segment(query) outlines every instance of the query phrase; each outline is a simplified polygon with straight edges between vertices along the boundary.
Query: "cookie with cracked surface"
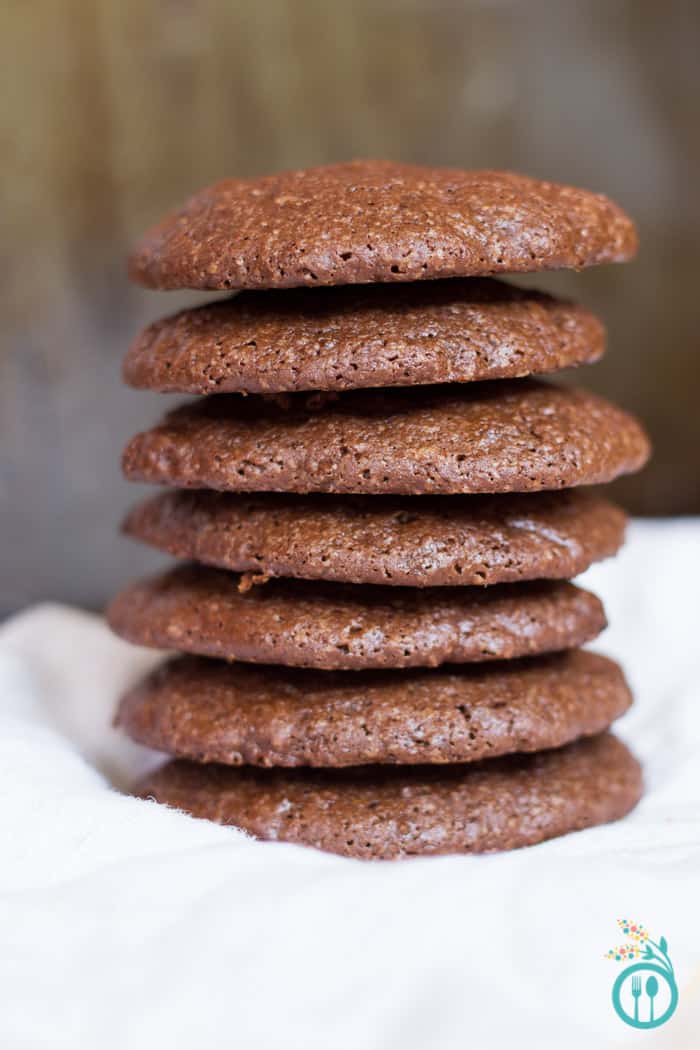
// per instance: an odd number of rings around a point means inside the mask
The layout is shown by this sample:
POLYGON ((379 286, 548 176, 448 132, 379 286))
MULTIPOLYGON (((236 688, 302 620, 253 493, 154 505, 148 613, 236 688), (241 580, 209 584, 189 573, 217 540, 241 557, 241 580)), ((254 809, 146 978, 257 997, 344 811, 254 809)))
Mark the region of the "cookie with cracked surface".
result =
POLYGON ((641 468, 649 456, 649 442, 636 419, 595 394, 529 379, 488 383, 351 391, 322 395, 289 394, 270 397, 223 394, 197 400, 170 412, 160 424, 130 439, 123 456, 123 470, 129 479, 182 487, 237 491, 266 491, 389 494, 445 494, 535 491, 601 483, 641 468))
POLYGON ((641 766, 621 741, 607 733, 549 751, 491 759, 475 764, 401 767, 371 766, 339 770, 262 770, 173 760, 138 785, 138 794, 199 817, 244 829, 258 839, 294 843, 352 857, 368 859, 398 859, 412 856, 509 850, 622 818, 635 806, 642 794, 641 766))
POLYGON ((592 562, 614 554, 623 542, 626 517, 617 506, 585 490, 487 496, 422 497, 253 495, 195 490, 172 490, 149 498, 132 509, 123 524, 124 533, 177 557, 240 572, 265 576, 316 579, 350 583, 421 587, 436 586, 483 585, 537 579, 567 579, 583 572, 592 562))
POLYGON ((446 588, 426 589, 370 587, 281 579, 243 589, 247 579, 225 571, 199 566, 180 566, 129 586, 109 604, 108 619, 115 632, 134 644, 247 662, 328 669, 358 669, 434 666, 449 662, 477 662, 513 658, 575 647, 595 637, 606 625, 601 601, 588 592, 565 582, 537 582, 482 588, 446 588))
POLYGON ((124 361, 124 377, 131 386, 165 392, 202 394, 230 392, 259 393, 416 385, 520 377, 595 361, 604 353, 604 328, 591 313, 572 303, 485 278, 427 282, 417 285, 383 285, 243 293, 231 299, 183 311, 149 325, 133 343, 124 361))
POLYGON ((149 230, 130 257, 130 278, 151 288, 237 289, 413 281, 432 278, 546 270, 627 261, 636 253, 637 237, 632 221, 618 206, 601 194, 508 172, 457 170, 369 160, 361 160, 254 178, 228 178, 193 195, 183 207, 149 230))
POLYGON ((328 672, 229 664, 200 657, 181 657, 168 661, 133 688, 122 698, 116 721, 135 741, 181 758, 232 765, 342 767, 369 764, 401 764, 467 762, 509 753, 546 750, 603 731, 630 706, 631 697, 620 667, 605 657, 579 649, 564 653, 490 665, 428 671, 328 672))

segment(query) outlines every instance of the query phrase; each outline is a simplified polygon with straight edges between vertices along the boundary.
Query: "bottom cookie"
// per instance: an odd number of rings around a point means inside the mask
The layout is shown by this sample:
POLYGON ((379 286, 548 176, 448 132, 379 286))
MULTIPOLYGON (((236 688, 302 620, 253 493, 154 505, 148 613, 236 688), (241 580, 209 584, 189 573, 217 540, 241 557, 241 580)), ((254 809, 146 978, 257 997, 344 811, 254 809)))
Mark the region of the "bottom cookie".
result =
POLYGON ((296 843, 347 856, 370 859, 393 859, 416 855, 490 852, 527 846, 570 832, 621 818, 634 807, 643 790, 639 763, 619 740, 607 733, 552 751, 487 760, 474 765, 420 766, 400 769, 377 766, 339 770, 264 770, 172 761, 141 783, 138 794, 218 823, 240 827, 259 839, 296 843))

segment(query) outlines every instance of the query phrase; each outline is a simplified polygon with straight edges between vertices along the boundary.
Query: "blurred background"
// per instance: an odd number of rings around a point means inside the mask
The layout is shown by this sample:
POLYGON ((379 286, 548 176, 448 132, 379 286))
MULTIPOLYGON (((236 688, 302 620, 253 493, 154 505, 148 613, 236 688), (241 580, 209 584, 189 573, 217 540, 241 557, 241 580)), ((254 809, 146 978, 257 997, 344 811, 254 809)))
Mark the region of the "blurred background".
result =
POLYGON ((604 362, 574 378, 640 414, 652 435, 656 455, 644 474, 617 485, 616 496, 638 515, 700 513, 700 289, 700 5, 694 0, 520 0, 90 0, 4 0, 0 14, 0 47, 4 89, 0 96, 0 137, 3 164, 2 309, 0 492, 2 522, 0 614, 47 597, 99 607, 111 591, 158 558, 116 536, 117 522, 140 492, 120 479, 119 454, 127 436, 154 420, 168 400, 121 387, 120 358, 140 325, 199 297, 145 292, 126 284, 124 260, 127 249, 144 228, 201 186, 228 174, 245 176, 363 156, 468 167, 505 167, 606 192, 632 213, 640 227, 642 252, 633 265, 538 277, 528 283, 574 296, 601 314, 609 328, 610 346, 604 362))

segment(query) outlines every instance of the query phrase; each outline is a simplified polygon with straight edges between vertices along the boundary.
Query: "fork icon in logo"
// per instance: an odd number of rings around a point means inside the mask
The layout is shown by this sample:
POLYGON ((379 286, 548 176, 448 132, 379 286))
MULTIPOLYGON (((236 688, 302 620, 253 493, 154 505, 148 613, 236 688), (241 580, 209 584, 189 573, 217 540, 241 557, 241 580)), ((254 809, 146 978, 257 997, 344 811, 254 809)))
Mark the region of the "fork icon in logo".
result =
POLYGON ((637 1024, 639 1020, 639 1000, 642 990, 642 984, 640 975, 634 975, 631 980, 631 993, 634 999, 634 1020, 637 1024))

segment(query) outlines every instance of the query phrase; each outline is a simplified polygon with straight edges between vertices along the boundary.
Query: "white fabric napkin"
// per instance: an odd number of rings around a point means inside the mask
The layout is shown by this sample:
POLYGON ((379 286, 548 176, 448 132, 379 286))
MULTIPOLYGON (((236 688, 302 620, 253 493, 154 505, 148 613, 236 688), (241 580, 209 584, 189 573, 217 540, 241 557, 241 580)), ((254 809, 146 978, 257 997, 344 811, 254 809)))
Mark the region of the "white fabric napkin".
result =
POLYGON ((0 1045, 7 1050, 144 1048, 300 1050, 555 1048, 627 1046, 698 1048, 700 1024, 700 521, 635 524, 621 556, 591 570, 584 581, 604 598, 612 625, 598 647, 623 661, 638 701, 618 729, 645 764, 647 795, 627 820, 510 854, 371 863, 342 859, 294 846, 254 842, 243 835, 119 793, 112 785, 126 786, 155 759, 109 727, 118 694, 158 658, 113 639, 100 618, 51 604, 28 610, 0 629, 0 1045), (615 923, 623 915, 643 923, 656 939, 666 936, 680 987, 679 1009, 666 1026, 643 1034, 624 1025, 613 1012, 609 995, 620 964, 603 959, 606 950, 624 940, 615 923))

